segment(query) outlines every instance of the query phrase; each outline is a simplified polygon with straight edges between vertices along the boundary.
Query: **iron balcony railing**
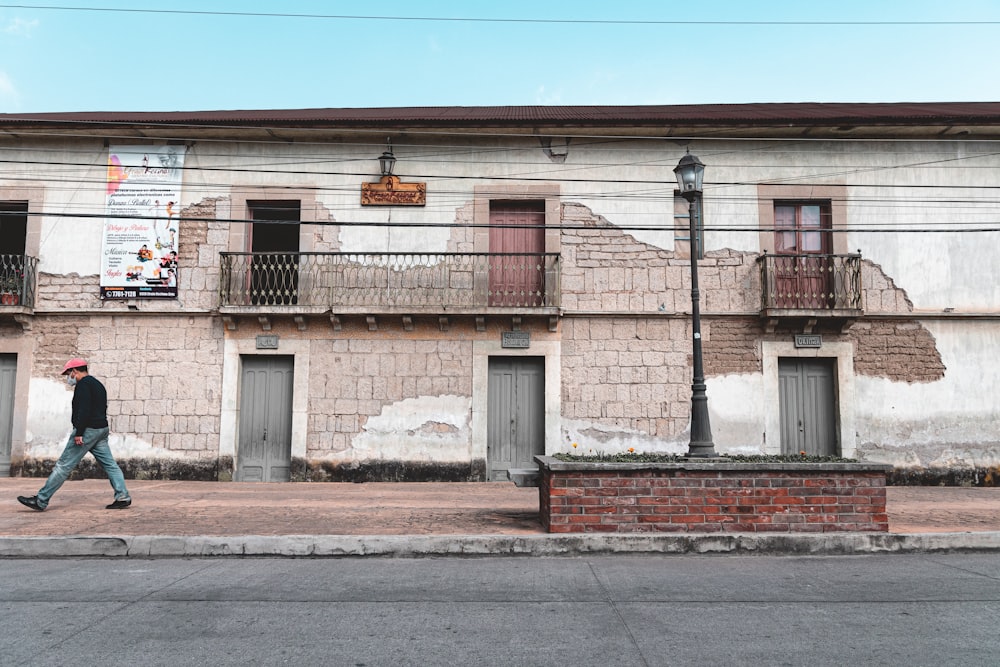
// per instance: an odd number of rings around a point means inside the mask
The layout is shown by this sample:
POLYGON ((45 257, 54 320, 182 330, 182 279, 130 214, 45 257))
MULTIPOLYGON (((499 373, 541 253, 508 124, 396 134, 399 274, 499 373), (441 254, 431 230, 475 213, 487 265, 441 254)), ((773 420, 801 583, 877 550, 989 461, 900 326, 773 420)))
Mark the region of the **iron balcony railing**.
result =
POLYGON ((37 267, 37 259, 26 255, 0 254, 0 308, 7 306, 20 306, 33 308, 35 303, 35 291, 37 267))
POLYGON ((785 310, 830 311, 833 315, 838 311, 862 311, 861 272, 861 254, 765 254, 758 258, 761 273, 762 297, 762 310, 769 312, 785 310))
POLYGON ((560 258, 558 254, 540 253, 270 253, 266 252, 244 253, 222 252, 221 257, 220 306, 251 307, 285 306, 341 308, 411 308, 420 310, 492 307, 507 308, 552 308, 560 306, 560 258))

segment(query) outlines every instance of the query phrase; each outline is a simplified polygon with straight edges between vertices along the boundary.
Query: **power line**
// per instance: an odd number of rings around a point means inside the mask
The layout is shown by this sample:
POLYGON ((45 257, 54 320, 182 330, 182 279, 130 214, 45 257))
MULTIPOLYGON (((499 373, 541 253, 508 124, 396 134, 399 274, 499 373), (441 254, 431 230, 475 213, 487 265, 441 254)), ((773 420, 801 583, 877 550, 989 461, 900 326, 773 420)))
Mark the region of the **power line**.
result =
POLYGON ((904 20, 854 21, 840 20, 834 21, 778 20, 694 20, 566 19, 439 16, 363 15, 350 15, 299 13, 154 9, 96 7, 75 7, 44 5, 0 4, 0 8, 90 12, 174 15, 295 19, 330 20, 464 23, 595 25, 672 26, 901 26, 977 26, 1000 25, 1000 21, 967 20, 926 21, 904 20))
MULTIPOLYGON (((412 228, 436 228, 489 229, 500 228, 558 230, 563 231, 609 229, 624 231, 651 231, 662 232, 688 229, 686 225, 604 225, 561 223, 554 225, 530 225, 459 222, 435 222, 349 221, 345 220, 329 221, 268 220, 244 218, 212 218, 177 216, 172 221, 193 223, 252 224, 331 226, 387 228, 401 229, 412 228)), ((921 234, 928 233, 991 233, 1000 232, 1000 220, 985 222, 983 227, 957 227, 974 223, 952 221, 940 224, 949 226, 920 228, 910 227, 865 227, 857 225, 827 229, 744 226, 704 226, 702 230, 710 232, 735 232, 746 233, 808 231, 824 234, 861 233, 921 234)), ((108 214, 104 213, 66 213, 27 211, 23 210, 0 211, 0 215, 20 215, 75 219, 112 220, 163 220, 162 216, 108 214)))

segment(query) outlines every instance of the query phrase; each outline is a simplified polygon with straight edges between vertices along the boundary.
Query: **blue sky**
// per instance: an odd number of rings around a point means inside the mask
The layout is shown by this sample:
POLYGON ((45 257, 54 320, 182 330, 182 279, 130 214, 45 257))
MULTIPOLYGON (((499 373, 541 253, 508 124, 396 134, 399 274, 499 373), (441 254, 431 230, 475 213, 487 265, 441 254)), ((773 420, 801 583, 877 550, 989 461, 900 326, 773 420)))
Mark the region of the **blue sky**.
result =
POLYGON ((393 106, 448 106, 793 102, 999 101, 1000 0, 954 0, 948 3, 921 0, 757 1, 670 0, 570 1, 381 1, 376 3, 306 0, 263 1, 181 0, 51 0, 46 4, 0 2, 0 112, 137 111, 393 106), (210 12, 309 14, 313 17, 225 15, 210 12), (148 9, 144 12, 98 11, 102 9, 148 9))

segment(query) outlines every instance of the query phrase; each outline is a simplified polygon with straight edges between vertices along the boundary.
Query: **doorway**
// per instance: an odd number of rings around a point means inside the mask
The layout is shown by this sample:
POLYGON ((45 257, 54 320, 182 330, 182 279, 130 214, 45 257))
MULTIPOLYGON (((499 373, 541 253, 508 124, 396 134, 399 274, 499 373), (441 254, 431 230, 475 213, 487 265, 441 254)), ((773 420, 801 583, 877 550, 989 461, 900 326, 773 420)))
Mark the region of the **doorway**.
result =
POLYGON ((489 243, 490 262, 489 283, 489 306, 512 306, 535 307, 544 305, 544 262, 542 258, 545 251, 545 205, 543 201, 491 201, 490 206, 490 220, 489 243))
POLYGON ((536 468, 534 456, 545 454, 545 369, 543 357, 490 357, 488 375, 487 440, 487 481, 506 481, 508 468, 536 468))
POLYGON ((781 453, 792 455, 803 453, 812 456, 839 456, 837 432, 838 417, 835 360, 828 358, 779 358, 778 367, 781 453))
POLYGON ((0 477, 9 477, 12 448, 13 434, 13 424, 15 397, 17 361, 17 354, 0 354, 0 477))
POLYGON ((776 203, 774 208, 775 236, 775 265, 776 307, 792 309, 826 309, 832 307, 831 270, 831 210, 829 204, 808 202, 804 203, 776 203))
POLYGON ((274 482, 289 481, 291 462, 292 410, 294 356, 243 356, 240 384, 239 436, 237 450, 236 481, 253 481, 274 482))
POLYGON ((254 255, 250 275, 250 288, 252 305, 296 305, 299 301, 299 246, 301 206, 299 201, 269 201, 248 201, 249 214, 253 221, 250 232, 250 250, 254 255))

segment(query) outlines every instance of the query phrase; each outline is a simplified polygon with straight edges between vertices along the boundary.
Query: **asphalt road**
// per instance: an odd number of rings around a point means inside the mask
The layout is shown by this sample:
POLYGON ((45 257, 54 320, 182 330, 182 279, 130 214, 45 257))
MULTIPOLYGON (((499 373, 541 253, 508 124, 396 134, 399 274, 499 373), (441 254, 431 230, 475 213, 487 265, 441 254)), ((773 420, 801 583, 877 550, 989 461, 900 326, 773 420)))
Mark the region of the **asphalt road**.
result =
POLYGON ((1000 561, 995 554, 914 554, 829 557, 633 556, 542 558, 511 557, 399 559, 230 559, 106 560, 60 559, 0 560, 0 664, 9 665, 594 665, 993 665, 1000 664, 1000 561))

